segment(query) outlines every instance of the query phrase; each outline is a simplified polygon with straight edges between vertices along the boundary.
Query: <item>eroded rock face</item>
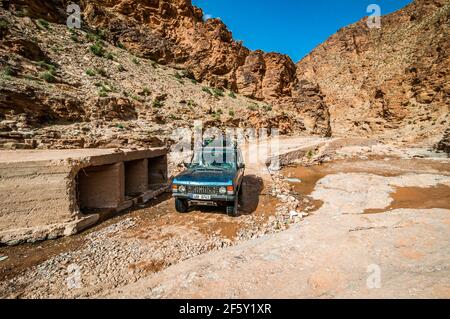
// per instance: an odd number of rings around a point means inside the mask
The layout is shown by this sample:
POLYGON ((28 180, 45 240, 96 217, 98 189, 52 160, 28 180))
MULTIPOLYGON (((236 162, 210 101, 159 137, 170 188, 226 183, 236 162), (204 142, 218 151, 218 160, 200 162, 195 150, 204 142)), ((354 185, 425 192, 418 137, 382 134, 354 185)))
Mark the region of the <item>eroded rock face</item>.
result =
POLYGON ((364 20, 342 29, 297 64, 297 75, 318 83, 326 97, 325 101, 330 110, 332 132, 336 135, 384 136, 409 142, 431 138, 437 139, 449 124, 449 115, 450 96, 448 90, 450 67, 449 17, 450 13, 450 2, 445 0, 417 0, 405 8, 390 15, 383 17, 381 29, 369 29, 364 20))
MULTIPOLYGON (((436 144, 449 123, 449 104, 450 89, 448 78, 450 62, 449 53, 449 0, 418 0, 404 9, 382 18, 382 29, 369 29, 363 20, 339 31, 296 65, 287 55, 249 50, 239 42, 233 40, 232 34, 220 19, 203 20, 203 11, 193 6, 190 0, 83 0, 79 2, 82 10, 83 28, 93 33, 101 31, 104 41, 126 49, 133 54, 189 73, 191 77, 205 85, 228 89, 273 107, 273 113, 258 121, 249 114, 246 119, 259 128, 269 122, 284 123, 284 118, 292 119, 283 125, 283 131, 299 134, 375 136, 401 142, 429 141, 436 144)), ((32 19, 43 18, 54 23, 65 24, 67 0, 11 0, 3 2, 3 7, 16 15, 26 12, 31 27, 37 23, 32 19)), ((30 43, 23 43, 7 34, 0 38, 4 48, 12 43, 18 55, 23 55, 30 43)), ((122 117, 119 105, 108 107, 109 111, 98 115, 113 114, 113 118, 124 119, 135 118, 132 102, 122 117)), ((33 56, 24 57, 31 60, 41 59, 39 45, 30 51, 33 56)), ((85 113, 92 113, 92 104, 83 104, 85 113)), ((164 124, 156 114, 149 120, 164 124)), ((242 124, 238 119, 230 119, 229 123, 242 124)))

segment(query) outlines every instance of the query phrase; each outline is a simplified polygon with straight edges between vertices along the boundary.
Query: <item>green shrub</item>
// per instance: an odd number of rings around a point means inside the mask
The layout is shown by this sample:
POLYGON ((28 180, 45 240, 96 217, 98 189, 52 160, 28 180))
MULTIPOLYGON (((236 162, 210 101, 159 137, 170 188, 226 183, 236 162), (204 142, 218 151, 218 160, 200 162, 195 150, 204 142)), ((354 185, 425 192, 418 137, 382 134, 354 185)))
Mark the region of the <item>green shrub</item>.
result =
POLYGON ((234 99, 236 99, 236 95, 233 91, 229 91, 231 92, 227 95, 230 97, 234 99))
POLYGON ((107 77, 107 73, 105 69, 101 68, 96 68, 96 73, 103 77, 107 77))
POLYGON ((105 53, 105 51, 103 47, 101 42, 99 41, 96 42, 96 43, 90 46, 90 51, 95 55, 100 57, 104 57, 105 53))
POLYGON ((117 125, 116 123, 116 127, 120 129, 124 129, 124 128, 123 124, 118 123, 117 125))
POLYGON ((229 110, 229 113, 228 114, 232 117, 236 116, 235 115, 235 114, 234 110, 229 110))
POLYGON ((254 111, 258 110, 258 105, 254 103, 249 105, 248 106, 247 108, 252 111, 254 111))
POLYGON ((114 60, 114 55, 111 53, 107 53, 106 56, 107 59, 110 60, 114 60))
POLYGON ((194 84, 198 84, 198 81, 195 79, 191 79, 191 82, 194 84))
POLYGON ((55 77, 50 71, 48 71, 40 73, 39 77, 45 81, 49 83, 51 83, 55 82, 56 78, 55 77))
POLYGON ((214 95, 213 94, 209 88, 208 87, 204 87, 203 86, 202 91, 205 92, 210 95, 214 95))
POLYGON ((116 46, 121 49, 125 49, 125 47, 121 42, 117 42, 116 46))
POLYGON ((120 72, 124 72, 125 70, 125 69, 121 64, 117 66, 117 70, 120 72))
POLYGON ((263 105, 263 110, 267 112, 270 111, 272 111, 272 106, 270 105, 263 105))
POLYGON ((149 96, 151 93, 150 89, 148 87, 144 87, 143 89, 143 93, 145 96, 149 96))
POLYGON ((90 76, 95 76, 96 73, 95 72, 93 69, 87 69, 85 73, 90 76))
POLYGON ((78 36, 76 34, 72 34, 71 36, 71 40, 76 43, 79 43, 80 42, 78 36))
POLYGON ((99 92, 99 96, 102 97, 107 97, 108 96, 108 92, 101 90, 99 92))
POLYGON ((179 72, 175 72, 173 75, 176 79, 181 80, 182 80, 182 77, 179 72))
POLYGON ((0 30, 8 30, 9 26, 9 25, 8 21, 4 20, 6 19, 0 18, 0 30))
POLYGON ((223 97, 224 95, 224 91, 222 89, 216 88, 211 89, 213 90, 213 93, 215 97, 223 97))
POLYGON ((137 65, 140 65, 140 62, 138 58, 134 57, 133 56, 132 62, 137 65))
POLYGON ((38 27, 44 30, 48 30, 50 28, 49 24, 50 23, 45 20, 41 18, 40 17, 37 21, 37 23, 38 27))
POLYGON ((11 66, 10 67, 9 65, 4 68, 3 73, 6 76, 15 76, 16 74, 16 73, 11 66))
POLYGON ((152 105, 152 107, 156 108, 160 108, 164 106, 164 103, 160 100, 156 98, 153 102, 152 105))

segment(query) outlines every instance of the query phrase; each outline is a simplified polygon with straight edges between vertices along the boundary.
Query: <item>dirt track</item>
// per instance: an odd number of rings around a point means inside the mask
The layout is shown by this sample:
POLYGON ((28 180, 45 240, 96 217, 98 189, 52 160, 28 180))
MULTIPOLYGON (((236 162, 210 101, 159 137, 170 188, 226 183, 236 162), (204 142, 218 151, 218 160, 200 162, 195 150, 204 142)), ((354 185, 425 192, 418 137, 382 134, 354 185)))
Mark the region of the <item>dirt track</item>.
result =
MULTIPOLYGON (((346 146, 345 152, 331 154, 330 149, 344 149, 334 141, 324 149, 318 149, 310 162, 330 156, 329 163, 308 168, 293 166, 271 176, 263 164, 248 165, 241 217, 232 218, 215 209, 192 210, 187 214, 177 214, 169 193, 135 210, 126 212, 84 233, 64 239, 15 247, 0 247, 0 256, 9 256, 0 263, 0 296, 8 298, 87 297, 341 297, 448 297, 450 285, 448 281, 450 258, 449 184, 450 166, 448 159, 408 159, 413 154, 423 157, 422 150, 393 151, 379 146, 346 146), (374 264, 382 268, 382 288, 367 290, 367 267, 374 264), (404 202, 402 193, 426 191, 434 199, 421 206, 423 201, 404 202), (290 216, 292 204, 301 216, 290 216), (290 185, 283 180, 288 177, 294 178, 290 185), (80 285, 70 286, 71 280, 80 285)), ((324 142, 301 139, 292 139, 282 147, 295 151, 300 144, 307 148, 324 142)))

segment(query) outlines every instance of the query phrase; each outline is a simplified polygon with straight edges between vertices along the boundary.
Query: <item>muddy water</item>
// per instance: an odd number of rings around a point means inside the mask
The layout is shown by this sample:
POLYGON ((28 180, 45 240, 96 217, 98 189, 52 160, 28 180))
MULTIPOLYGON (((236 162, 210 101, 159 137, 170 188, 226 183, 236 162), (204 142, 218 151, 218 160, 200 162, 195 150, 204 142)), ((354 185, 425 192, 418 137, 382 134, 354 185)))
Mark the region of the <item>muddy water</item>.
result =
POLYGON ((397 209, 430 209, 435 208, 450 209, 450 187, 443 185, 438 185, 438 186, 429 188, 411 187, 398 187, 395 192, 391 194, 393 201, 387 208, 381 209, 368 209, 363 213, 370 214, 380 213, 397 209))
MULTIPOLYGON (((431 174, 450 175, 450 164, 448 161, 417 159, 406 160, 388 158, 390 159, 339 161, 311 167, 296 166, 286 167, 282 172, 288 181, 291 179, 299 179, 301 182, 289 182, 295 192, 305 195, 309 195, 313 192, 318 181, 328 175, 340 173, 366 173, 390 177, 413 173, 420 174, 431 174)), ((395 192, 391 194, 393 201, 390 206, 384 209, 370 209, 365 211, 365 213, 378 213, 401 208, 424 209, 439 208, 450 209, 450 187, 443 185, 429 188, 411 187, 398 187, 395 192)))

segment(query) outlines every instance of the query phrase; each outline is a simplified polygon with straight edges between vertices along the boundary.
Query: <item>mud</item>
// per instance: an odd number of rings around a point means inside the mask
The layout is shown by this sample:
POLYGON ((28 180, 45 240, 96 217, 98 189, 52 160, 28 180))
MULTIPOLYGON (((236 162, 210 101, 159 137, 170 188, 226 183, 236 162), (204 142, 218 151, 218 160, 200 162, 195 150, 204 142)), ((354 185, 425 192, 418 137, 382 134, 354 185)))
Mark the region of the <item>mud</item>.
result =
MULTIPOLYGON (((421 173, 431 173, 443 175, 450 175, 450 165, 448 161, 424 159, 409 159, 383 158, 377 157, 376 159, 368 160, 354 160, 338 161, 310 167, 302 166, 290 166, 283 169, 282 173, 286 178, 295 193, 306 195, 311 195, 319 181, 323 178, 329 175, 341 173, 365 173, 377 175, 385 177, 395 177, 410 173, 418 174, 421 173)), ((450 209, 450 187, 443 185, 438 185, 434 187, 425 188, 419 187, 396 187, 396 191, 390 195, 393 200, 389 207, 381 209, 368 209, 363 212, 367 214, 380 213, 392 210, 404 208, 415 209, 428 209, 435 208, 450 209)), ((314 199, 315 208, 313 212, 321 208, 323 202, 314 199)))
POLYGON ((429 188, 413 187, 397 187, 396 191, 391 194, 393 201, 386 209, 368 209, 363 213, 370 214, 381 213, 399 209, 430 209, 435 208, 450 209, 450 187, 443 185, 438 185, 438 186, 429 188))

